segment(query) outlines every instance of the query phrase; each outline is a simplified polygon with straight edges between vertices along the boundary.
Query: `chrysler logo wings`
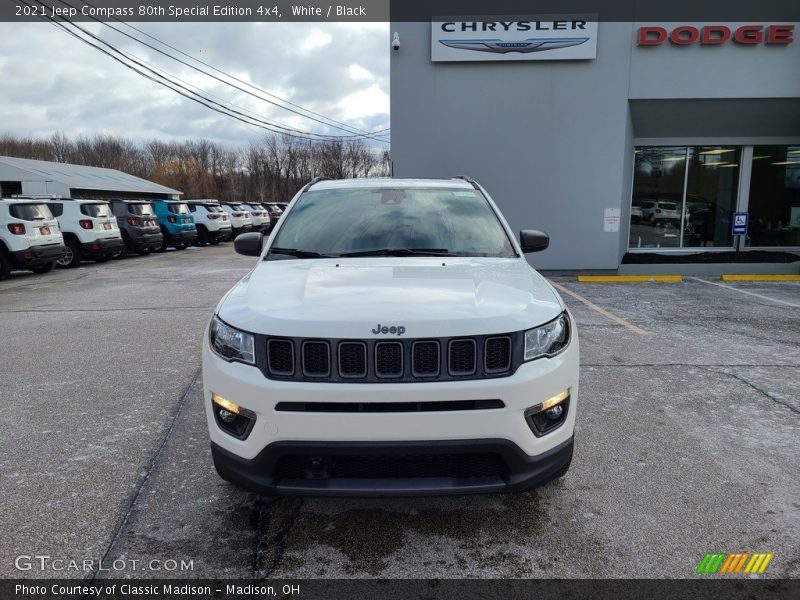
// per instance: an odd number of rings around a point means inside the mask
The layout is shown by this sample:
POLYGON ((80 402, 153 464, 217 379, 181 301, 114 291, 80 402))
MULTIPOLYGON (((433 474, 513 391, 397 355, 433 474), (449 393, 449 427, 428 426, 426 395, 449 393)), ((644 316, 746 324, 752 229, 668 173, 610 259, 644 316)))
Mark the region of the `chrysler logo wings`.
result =
POLYGON ((524 40, 510 41, 499 39, 438 40, 441 44, 453 48, 493 53, 504 54, 513 52, 526 53, 539 52, 581 45, 591 39, 587 37, 578 37, 574 38, 529 38, 524 40))

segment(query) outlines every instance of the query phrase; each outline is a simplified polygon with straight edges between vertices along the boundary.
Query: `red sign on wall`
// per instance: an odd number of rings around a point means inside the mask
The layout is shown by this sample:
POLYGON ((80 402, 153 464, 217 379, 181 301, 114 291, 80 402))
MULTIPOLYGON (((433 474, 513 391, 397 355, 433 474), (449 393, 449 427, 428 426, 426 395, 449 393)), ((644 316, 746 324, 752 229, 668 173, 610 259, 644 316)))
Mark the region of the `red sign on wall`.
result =
POLYGON ((723 44, 730 41, 743 45, 787 45, 793 42, 794 25, 788 24, 774 25, 743 25, 733 29, 724 25, 708 25, 700 27, 688 25, 677 26, 670 31, 660 26, 644 26, 639 28, 638 46, 654 46, 663 45, 668 39, 673 45, 684 46, 696 44, 711 46, 723 44))

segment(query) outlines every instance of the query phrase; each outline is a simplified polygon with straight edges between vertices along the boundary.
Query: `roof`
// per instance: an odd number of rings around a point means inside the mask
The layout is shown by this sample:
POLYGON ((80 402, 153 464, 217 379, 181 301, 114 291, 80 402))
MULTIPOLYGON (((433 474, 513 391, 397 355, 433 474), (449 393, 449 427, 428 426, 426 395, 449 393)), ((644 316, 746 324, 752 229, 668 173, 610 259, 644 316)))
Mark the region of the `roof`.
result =
POLYGON ((4 156, 0 156, 0 165, 6 165, 31 173, 35 179, 42 179, 60 182, 72 189, 82 189, 127 192, 155 193, 169 195, 183 193, 177 190, 113 169, 77 165, 4 156))
POLYGON ((315 190, 353 188, 397 188, 401 189, 414 188, 441 188, 474 189, 471 183, 463 179, 435 179, 413 178, 361 178, 359 179, 322 180, 314 184, 310 189, 315 190))

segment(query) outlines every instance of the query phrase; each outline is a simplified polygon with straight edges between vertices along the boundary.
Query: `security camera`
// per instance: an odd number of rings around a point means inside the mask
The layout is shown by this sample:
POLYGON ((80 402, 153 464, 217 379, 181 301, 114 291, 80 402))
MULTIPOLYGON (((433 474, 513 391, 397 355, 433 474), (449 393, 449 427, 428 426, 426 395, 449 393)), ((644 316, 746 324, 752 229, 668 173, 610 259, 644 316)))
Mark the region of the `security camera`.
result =
POLYGON ((400 46, 400 40, 398 32, 394 32, 392 38, 392 47, 395 51, 399 50, 400 46))

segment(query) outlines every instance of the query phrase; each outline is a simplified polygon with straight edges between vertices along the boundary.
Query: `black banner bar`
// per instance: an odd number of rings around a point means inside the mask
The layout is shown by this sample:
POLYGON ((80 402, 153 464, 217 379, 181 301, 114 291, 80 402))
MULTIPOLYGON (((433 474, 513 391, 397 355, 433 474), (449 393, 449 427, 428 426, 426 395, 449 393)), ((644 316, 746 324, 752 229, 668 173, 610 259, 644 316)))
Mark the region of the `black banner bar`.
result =
POLYGON ((182 22, 200 21, 219 22, 332 22, 429 21, 440 15, 496 17, 537 14, 597 14, 600 21, 632 22, 800 22, 800 0, 485 0, 340 0, 336 1, 236 0, 209 2, 202 0, 0 0, 0 21, 8 22, 39 21, 48 19, 67 19, 73 21, 104 20, 182 22))
POLYGON ((631 600, 751 600, 781 600, 800 597, 800 580, 751 579, 745 576, 725 578, 701 575, 689 580, 388 580, 363 579, 341 580, 227 580, 82 580, 78 579, 48 580, 0 580, 0 599, 5 600, 64 600, 98 598, 106 600, 156 599, 181 600, 237 600, 241 598, 316 600, 473 600, 515 600, 519 599, 558 600, 565 598, 576 600, 609 598, 631 600))

